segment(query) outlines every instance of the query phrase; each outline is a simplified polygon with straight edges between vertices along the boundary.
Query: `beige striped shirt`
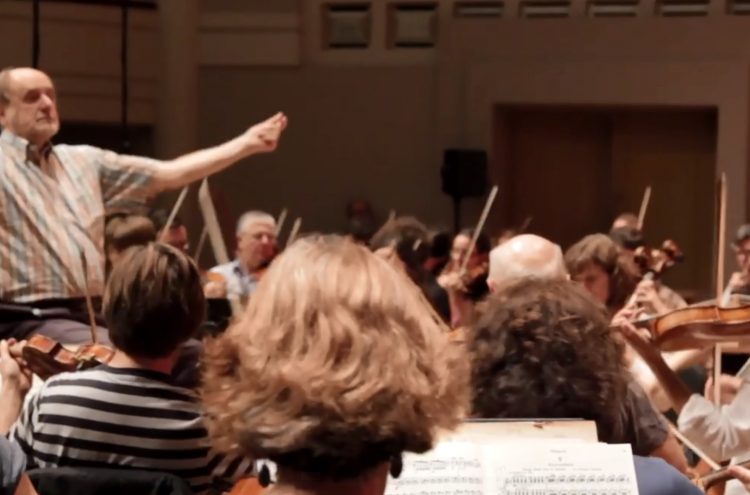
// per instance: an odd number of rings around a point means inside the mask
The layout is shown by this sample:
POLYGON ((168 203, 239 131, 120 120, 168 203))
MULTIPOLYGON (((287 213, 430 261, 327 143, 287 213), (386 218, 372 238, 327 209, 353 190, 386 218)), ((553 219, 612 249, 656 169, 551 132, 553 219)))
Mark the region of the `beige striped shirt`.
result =
POLYGON ((54 145, 46 158, 36 162, 29 160, 29 142, 7 131, 0 133, 0 300, 23 303, 52 298, 76 298, 84 296, 86 281, 80 255, 85 255, 91 295, 102 295, 104 281, 104 227, 105 213, 137 208, 156 192, 154 173, 160 162, 152 159, 123 155, 89 146, 54 145))

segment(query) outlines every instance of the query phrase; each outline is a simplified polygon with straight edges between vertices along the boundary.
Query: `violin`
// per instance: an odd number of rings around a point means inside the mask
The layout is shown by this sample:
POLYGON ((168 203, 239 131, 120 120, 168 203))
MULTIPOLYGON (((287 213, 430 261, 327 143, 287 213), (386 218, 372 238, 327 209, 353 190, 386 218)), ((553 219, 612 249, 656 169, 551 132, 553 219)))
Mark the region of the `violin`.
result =
POLYGON ((652 333, 653 339, 658 348, 664 351, 671 351, 708 348, 718 343, 729 342, 750 341, 750 306, 746 305, 734 308, 724 308, 714 304, 695 305, 673 311, 651 319, 636 321, 637 326, 646 327, 652 333))
POLYGON ((652 280, 657 279, 662 276, 665 271, 680 262, 684 261, 684 254, 675 241, 668 239, 662 243, 660 248, 653 249, 642 246, 638 247, 634 252, 634 261, 640 269, 644 279, 652 280))
MULTIPOLYGON (((708 494, 723 493, 723 484, 728 481, 732 480, 733 478, 729 473, 726 467, 701 475, 697 470, 689 470, 687 473, 693 483, 708 494)), ((750 467, 750 460, 736 465, 743 467, 750 467)))
POLYGON ((58 342, 48 337, 41 335, 33 335, 22 349, 21 355, 30 370, 44 380, 56 374, 87 369, 109 362, 114 355, 114 349, 95 343, 82 345, 74 351, 69 350, 58 342))

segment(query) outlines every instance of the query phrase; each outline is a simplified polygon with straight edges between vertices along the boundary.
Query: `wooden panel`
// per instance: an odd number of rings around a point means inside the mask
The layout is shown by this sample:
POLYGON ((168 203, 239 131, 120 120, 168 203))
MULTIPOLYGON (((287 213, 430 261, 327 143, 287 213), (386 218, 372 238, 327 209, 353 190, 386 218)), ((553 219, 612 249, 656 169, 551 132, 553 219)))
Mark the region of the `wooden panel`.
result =
POLYGON ((615 211, 637 211, 645 185, 652 185, 651 201, 644 227, 644 233, 648 242, 657 245, 666 238, 672 238, 682 247, 686 256, 685 264, 674 268, 667 276, 668 283, 679 289, 697 290, 709 296, 712 276, 714 190, 714 169, 716 157, 716 113, 710 110, 678 110, 657 109, 639 111, 617 112, 613 117, 612 155, 614 203, 615 211))
POLYGON ((580 110, 547 109, 522 109, 508 113, 507 163, 500 165, 510 169, 503 174, 510 182, 503 190, 508 190, 510 197, 510 214, 513 224, 518 225, 528 216, 534 217, 529 230, 549 238, 565 247, 587 234, 605 228, 611 216, 609 201, 609 120, 603 113, 580 110))

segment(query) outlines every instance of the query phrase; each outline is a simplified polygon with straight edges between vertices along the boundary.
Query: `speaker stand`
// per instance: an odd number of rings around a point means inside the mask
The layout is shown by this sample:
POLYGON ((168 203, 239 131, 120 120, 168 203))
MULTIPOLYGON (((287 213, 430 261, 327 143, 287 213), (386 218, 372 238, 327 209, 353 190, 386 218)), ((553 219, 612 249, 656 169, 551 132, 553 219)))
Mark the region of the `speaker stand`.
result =
POLYGON ((457 196, 453 196, 453 203, 454 225, 454 235, 457 235, 459 233, 461 226, 461 204, 462 198, 457 196))

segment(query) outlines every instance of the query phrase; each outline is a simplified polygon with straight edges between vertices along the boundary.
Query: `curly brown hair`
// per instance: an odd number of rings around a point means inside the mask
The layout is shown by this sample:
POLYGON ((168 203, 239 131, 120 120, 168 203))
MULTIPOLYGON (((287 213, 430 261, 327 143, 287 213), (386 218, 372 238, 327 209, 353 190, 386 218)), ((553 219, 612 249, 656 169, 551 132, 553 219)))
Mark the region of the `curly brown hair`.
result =
POLYGON ((469 407, 468 367, 459 347, 449 344, 446 326, 434 316, 419 289, 400 271, 365 248, 338 236, 317 236, 298 240, 274 261, 254 293, 244 317, 225 334, 207 347, 202 395, 208 416, 209 429, 217 447, 241 450, 255 458, 268 458, 284 467, 324 479, 353 479, 403 451, 423 452, 431 448, 438 429, 455 427, 469 407))
POLYGON ((614 313, 624 305, 634 290, 638 282, 637 268, 629 257, 623 253, 617 245, 609 236, 602 234, 591 234, 583 238, 567 249, 564 256, 566 265, 571 277, 576 276, 592 264, 598 265, 609 275, 609 298, 606 303, 607 309, 614 313))
POLYGON ((473 410, 475 415, 485 418, 581 418, 596 421, 602 439, 614 437, 623 429, 620 418, 627 387, 627 376, 623 361, 623 347, 613 336, 601 307, 578 284, 565 280, 523 279, 490 296, 481 307, 477 319, 468 333, 467 345, 472 362, 473 410))

